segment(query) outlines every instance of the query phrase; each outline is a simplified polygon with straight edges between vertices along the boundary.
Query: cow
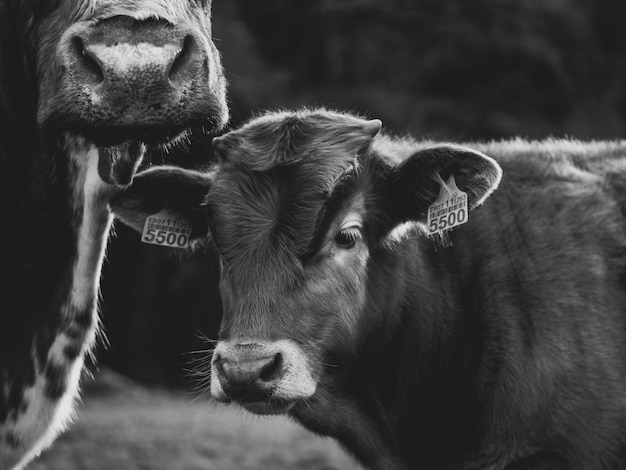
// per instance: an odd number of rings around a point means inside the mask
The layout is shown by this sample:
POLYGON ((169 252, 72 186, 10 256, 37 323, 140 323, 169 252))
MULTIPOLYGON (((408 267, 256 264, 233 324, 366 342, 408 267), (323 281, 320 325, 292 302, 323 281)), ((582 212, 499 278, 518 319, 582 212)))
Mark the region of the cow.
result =
POLYGON ((140 231, 148 213, 164 208, 189 219, 216 249, 221 261, 220 287, 224 308, 219 340, 212 354, 210 388, 213 398, 260 415, 288 415, 313 432, 335 438, 368 469, 608 470, 626 468, 626 141, 586 142, 567 140, 440 143, 381 133, 381 122, 342 112, 315 108, 265 113, 212 141, 220 162, 209 173, 165 167, 145 171, 111 201, 117 215, 130 226, 140 231))
POLYGON ((226 85, 220 58, 211 38, 211 0, 150 0, 3 0, 0 4, 0 157, 2 230, 0 236, 3 311, 0 315, 0 469, 21 469, 51 443, 70 422, 86 355, 91 351, 98 327, 97 304, 100 270, 112 218, 108 198, 131 182, 147 148, 174 145, 193 130, 219 131, 227 120, 226 85))

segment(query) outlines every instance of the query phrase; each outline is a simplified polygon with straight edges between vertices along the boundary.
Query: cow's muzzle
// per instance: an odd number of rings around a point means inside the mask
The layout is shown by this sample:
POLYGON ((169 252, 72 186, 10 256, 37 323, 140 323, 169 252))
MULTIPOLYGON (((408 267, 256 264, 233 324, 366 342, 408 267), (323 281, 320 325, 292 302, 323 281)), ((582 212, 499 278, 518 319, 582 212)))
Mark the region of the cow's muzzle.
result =
POLYGON ((184 30, 161 20, 138 20, 123 16, 116 16, 87 27, 70 28, 59 46, 65 71, 63 79, 68 101, 65 119, 82 134, 92 138, 98 145, 114 145, 124 141, 162 142, 172 139, 184 130, 195 125, 218 129, 228 114, 223 102, 223 90, 211 80, 210 64, 219 65, 219 61, 208 60, 213 53, 207 45, 209 40, 194 30, 184 30))
POLYGON ((316 381, 313 377, 304 354, 296 344, 290 341, 283 340, 271 343, 257 342, 220 342, 214 352, 212 363, 211 390, 213 397, 222 402, 235 401, 251 412, 258 414, 280 414, 288 412, 298 401, 311 397, 316 391, 316 381))

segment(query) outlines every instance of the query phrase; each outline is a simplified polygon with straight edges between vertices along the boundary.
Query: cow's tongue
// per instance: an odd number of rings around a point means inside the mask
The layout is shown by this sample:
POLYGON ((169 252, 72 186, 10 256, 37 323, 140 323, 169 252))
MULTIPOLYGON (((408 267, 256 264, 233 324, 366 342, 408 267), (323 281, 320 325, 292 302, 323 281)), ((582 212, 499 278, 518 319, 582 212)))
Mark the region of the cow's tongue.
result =
POLYGON ((124 186, 130 184, 135 173, 140 164, 145 151, 145 147, 141 142, 133 141, 116 146, 98 147, 99 154, 98 171, 100 176, 105 182, 119 186, 124 186))

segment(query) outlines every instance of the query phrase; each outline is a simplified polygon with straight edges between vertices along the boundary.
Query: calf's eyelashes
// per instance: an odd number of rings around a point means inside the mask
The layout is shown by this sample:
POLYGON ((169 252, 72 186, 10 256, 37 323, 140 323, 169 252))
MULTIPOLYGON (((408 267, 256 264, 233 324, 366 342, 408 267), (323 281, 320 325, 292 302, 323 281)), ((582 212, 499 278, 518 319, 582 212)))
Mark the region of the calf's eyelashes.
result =
POLYGON ((361 228, 360 224, 358 225, 350 225, 346 227, 342 227, 336 234, 334 238, 335 244, 339 247, 345 249, 350 249, 355 246, 357 241, 361 239, 361 228))

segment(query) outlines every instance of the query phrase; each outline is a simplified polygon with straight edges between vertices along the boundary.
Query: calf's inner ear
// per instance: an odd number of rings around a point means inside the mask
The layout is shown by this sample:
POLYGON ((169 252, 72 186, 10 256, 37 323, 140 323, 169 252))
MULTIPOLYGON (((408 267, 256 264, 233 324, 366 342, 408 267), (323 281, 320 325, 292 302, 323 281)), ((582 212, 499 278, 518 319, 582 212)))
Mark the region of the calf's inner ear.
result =
POLYGON ((206 200, 213 178, 213 173, 190 170, 169 166, 160 166, 145 171, 137 175, 130 186, 121 191, 111 199, 110 204, 115 217, 138 232, 142 233, 146 218, 164 209, 191 222, 192 226, 191 238, 203 237, 208 235, 208 211, 206 205, 206 200))
POLYGON ((387 181, 387 198, 396 224, 412 221, 425 223, 428 209, 438 198, 442 185, 442 181, 447 181, 453 175, 457 187, 467 194, 469 211, 481 205, 498 186, 502 176, 502 170, 495 160, 477 151, 465 147, 450 145, 440 145, 419 150, 398 166, 391 170, 391 176, 387 181))

